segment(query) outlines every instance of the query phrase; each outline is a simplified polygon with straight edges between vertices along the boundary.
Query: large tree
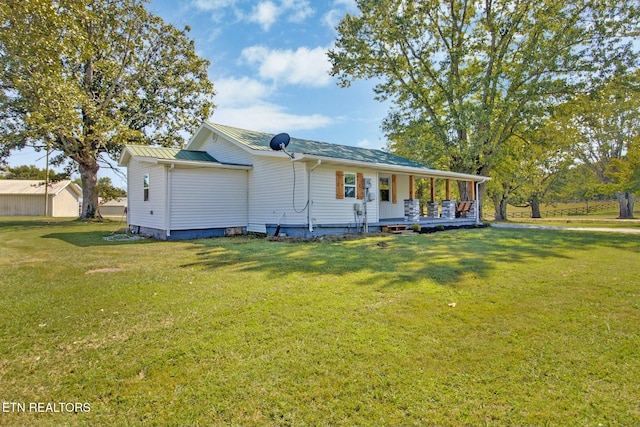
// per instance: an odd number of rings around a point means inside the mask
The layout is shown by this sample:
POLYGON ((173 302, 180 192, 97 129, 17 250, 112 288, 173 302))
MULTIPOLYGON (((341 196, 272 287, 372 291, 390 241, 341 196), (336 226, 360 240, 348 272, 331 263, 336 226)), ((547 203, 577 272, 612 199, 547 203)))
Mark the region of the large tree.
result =
POLYGON ((572 145, 575 157, 595 174, 601 184, 601 191, 616 195, 620 206, 620 218, 632 218, 635 199, 634 193, 640 191, 640 72, 629 75, 615 75, 590 92, 577 96, 560 107, 555 118, 558 133, 572 145))
POLYGON ((546 120, 542 123, 526 123, 524 127, 525 133, 519 133, 504 143, 499 158, 494 159, 494 166, 492 172, 492 180, 488 186, 488 194, 494 202, 496 220, 506 220, 507 204, 522 207, 531 207, 531 218, 540 218, 540 203, 552 199, 557 195, 555 191, 555 184, 568 169, 572 163, 572 159, 569 153, 569 143, 563 138, 559 138, 556 129, 551 120, 546 120))
MULTIPOLYGON (((496 162, 509 157, 500 154, 506 143, 536 117, 544 117, 548 105, 574 92, 589 80, 599 78, 635 63, 633 45, 628 37, 638 33, 638 2, 607 0, 577 0, 569 2, 550 0, 356 0, 360 14, 346 16, 338 26, 339 35, 335 47, 329 52, 333 73, 345 87, 358 78, 379 79, 375 90, 378 98, 391 100, 395 107, 385 121, 384 128, 394 146, 411 145, 415 156, 433 159, 444 159, 451 169, 469 173, 490 174, 496 162), (428 151, 428 155, 414 151, 428 151)), ((459 190, 464 194, 464 184, 459 190)))
POLYGON ((46 146, 62 153, 57 162, 70 161, 79 170, 82 181, 83 195, 82 217, 91 218, 98 214, 98 173, 104 152, 116 159, 124 143, 151 144, 178 146, 184 143, 184 137, 213 112, 213 86, 206 75, 209 62, 195 55, 194 44, 187 36, 188 28, 181 30, 164 23, 162 19, 149 13, 142 0, 3 0, 0 8, 0 159, 12 150, 31 145, 46 146))

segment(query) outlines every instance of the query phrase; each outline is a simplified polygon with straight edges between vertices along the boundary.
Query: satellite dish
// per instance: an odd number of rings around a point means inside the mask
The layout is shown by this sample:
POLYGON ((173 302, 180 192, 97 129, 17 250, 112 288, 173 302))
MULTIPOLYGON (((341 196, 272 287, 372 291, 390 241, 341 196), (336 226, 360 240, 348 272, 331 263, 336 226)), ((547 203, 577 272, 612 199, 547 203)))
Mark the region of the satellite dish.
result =
POLYGON ((281 133, 276 135, 271 139, 270 144, 270 148, 275 151, 277 151, 284 150, 288 145, 290 141, 290 136, 286 133, 281 133))

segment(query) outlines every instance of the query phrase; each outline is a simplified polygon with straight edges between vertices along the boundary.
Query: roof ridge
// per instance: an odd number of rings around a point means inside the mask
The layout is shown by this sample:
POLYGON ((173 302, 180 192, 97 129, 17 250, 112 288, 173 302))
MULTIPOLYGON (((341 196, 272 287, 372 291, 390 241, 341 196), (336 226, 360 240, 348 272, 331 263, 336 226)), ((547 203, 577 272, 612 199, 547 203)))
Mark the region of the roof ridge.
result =
MULTIPOLYGON (((369 163, 378 163, 430 169, 430 167, 413 160, 380 149, 361 147, 295 137, 291 136, 289 151, 306 154, 330 157, 346 160, 363 161, 369 163)), ((266 132, 249 130, 227 125, 205 121, 208 125, 241 143, 251 149, 261 151, 271 151, 269 141, 275 134, 266 132)))

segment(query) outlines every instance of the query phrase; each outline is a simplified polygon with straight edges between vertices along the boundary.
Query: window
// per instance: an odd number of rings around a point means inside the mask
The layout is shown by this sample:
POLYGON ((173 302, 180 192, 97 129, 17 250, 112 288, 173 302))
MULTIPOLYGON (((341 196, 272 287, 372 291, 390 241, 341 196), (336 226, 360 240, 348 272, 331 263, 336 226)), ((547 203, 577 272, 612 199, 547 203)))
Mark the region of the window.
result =
POLYGON ((390 181, 389 177, 381 177, 380 176, 379 181, 380 201, 383 201, 388 202, 391 200, 390 195, 390 181))
POLYGON ((344 194, 345 198, 356 198, 356 174, 348 173, 344 173, 344 194))
POLYGON ((144 197, 144 201, 148 201, 149 199, 149 182, 150 178, 149 174, 145 174, 143 180, 143 187, 144 197))
POLYGON ((364 174, 360 172, 356 174, 354 173, 347 173, 338 170, 336 173, 336 199, 354 198, 359 199, 364 199, 364 174))

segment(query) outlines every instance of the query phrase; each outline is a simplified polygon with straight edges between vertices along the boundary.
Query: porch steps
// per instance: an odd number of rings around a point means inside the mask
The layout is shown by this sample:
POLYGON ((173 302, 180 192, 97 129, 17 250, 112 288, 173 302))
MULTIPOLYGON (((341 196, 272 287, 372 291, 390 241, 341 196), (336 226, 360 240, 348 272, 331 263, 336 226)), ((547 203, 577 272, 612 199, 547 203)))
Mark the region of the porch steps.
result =
POLYGON ((398 224, 394 225, 390 225, 382 226, 381 231, 384 233, 400 234, 406 231, 407 231, 408 227, 406 224, 398 224))

